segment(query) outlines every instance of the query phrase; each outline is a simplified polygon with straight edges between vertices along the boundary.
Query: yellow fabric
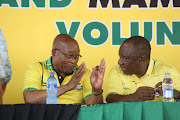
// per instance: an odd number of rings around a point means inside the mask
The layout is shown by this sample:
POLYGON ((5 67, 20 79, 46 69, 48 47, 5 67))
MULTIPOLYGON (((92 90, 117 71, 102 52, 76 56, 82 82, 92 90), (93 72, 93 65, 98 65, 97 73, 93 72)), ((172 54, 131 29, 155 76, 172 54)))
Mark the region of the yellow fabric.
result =
MULTIPOLYGON (((42 90, 46 90, 46 84, 45 84, 49 76, 50 71, 51 72, 54 72, 54 76, 58 81, 58 76, 54 70, 52 69, 47 69, 46 66, 45 62, 41 62, 43 63, 43 69, 39 62, 29 65, 29 66, 25 74, 24 88, 23 89, 24 91, 28 89, 42 90), (43 81, 42 78, 42 73, 43 75, 43 81)), ((76 89, 67 92, 64 94, 58 97, 58 104, 76 104, 76 103, 80 104, 84 104, 84 99, 88 97, 85 96, 90 96, 92 93, 92 88, 90 82, 90 76, 91 74, 89 70, 87 68, 85 74, 82 78, 79 84, 81 87, 82 85, 82 89, 74 90, 76 89)), ((65 77, 61 85, 66 85, 71 79, 74 74, 73 72, 73 74, 65 77)), ((59 80, 57 83, 57 87, 61 86, 60 85, 59 80)))
MULTIPOLYGON (((172 80, 173 80, 174 86, 175 89, 180 90, 180 75, 176 69, 164 62, 157 60, 155 60, 151 59, 150 62, 148 69, 146 73, 143 77, 139 78, 135 75, 125 75, 121 69, 119 65, 114 66, 110 71, 109 74, 107 91, 107 95, 111 94, 115 94, 126 95, 134 93, 138 88, 144 86, 155 87, 155 85, 159 82, 163 81, 163 79, 165 76, 165 72, 170 72, 172 80)), ((162 96, 158 96, 152 101, 160 101, 164 98, 162 96)))

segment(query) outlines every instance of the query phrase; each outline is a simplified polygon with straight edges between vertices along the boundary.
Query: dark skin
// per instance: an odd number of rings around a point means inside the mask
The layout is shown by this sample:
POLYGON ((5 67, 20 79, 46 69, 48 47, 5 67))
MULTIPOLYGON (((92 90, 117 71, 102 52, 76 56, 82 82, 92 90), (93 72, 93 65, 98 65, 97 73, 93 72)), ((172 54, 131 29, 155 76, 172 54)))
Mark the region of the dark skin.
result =
MULTIPOLYGON (((141 56, 135 51, 133 46, 132 43, 123 43, 120 48, 119 50, 119 54, 120 58, 118 62, 124 74, 129 75, 135 74, 138 78, 139 78, 145 75, 146 72, 149 64, 149 60, 145 58, 147 57, 145 56, 141 56)), ((145 87, 139 87, 135 93, 128 95, 111 94, 107 96, 107 101, 108 103, 115 102, 135 102, 140 101, 153 100, 155 97, 155 89, 151 87, 143 86, 145 87)))
MULTIPOLYGON (((66 34, 59 34, 55 39, 53 44, 52 55, 52 64, 55 71, 64 78, 65 78, 65 76, 72 73, 74 68, 76 64, 77 65, 78 60, 79 52, 80 52, 78 44, 70 35, 66 34)), ((77 70, 71 79, 66 85, 58 87, 57 90, 57 97, 58 97, 69 91, 74 89, 78 84, 83 76, 86 72, 85 70, 86 66, 84 62, 78 67, 78 69, 77 70)), ((92 93, 96 94, 101 93, 103 80, 105 69, 105 62, 103 58, 98 69, 94 68, 93 68, 90 80, 91 81, 92 89, 92 93)), ((46 95, 46 90, 27 90, 22 94, 24 94, 24 98, 26 103, 45 103, 46 101, 47 93, 46 95)), ((93 95, 87 98, 85 101, 86 104, 99 104, 103 102, 103 99, 102 94, 98 96, 93 95)))
POLYGON ((119 58, 118 64, 120 65, 121 69, 122 70, 124 74, 129 75, 135 74, 138 78, 143 77, 146 72, 149 64, 149 60, 145 58, 147 57, 146 56, 142 56, 138 54, 134 48, 132 44, 133 43, 126 43, 122 44, 119 50, 119 54, 120 60, 119 58))
MULTIPOLYGON (((138 78, 140 78, 145 75, 149 65, 149 59, 144 55, 140 55, 136 50, 133 45, 131 41, 122 44, 119 50, 119 54, 120 58, 118 62, 124 74, 129 75, 135 74, 138 78)), ((128 95, 113 94, 109 94, 106 99, 108 103, 117 102, 134 102, 150 100, 154 100, 155 98, 155 92, 158 92, 161 96, 162 94, 162 82, 155 84, 155 88, 145 86, 141 87, 139 87, 135 93, 128 95), (155 89, 156 88, 158 89, 155 89)), ((179 94, 180 93, 176 90, 174 90, 174 97, 175 99, 178 98, 179 94)))
MULTIPOLYGON (((156 92, 158 92, 160 96, 163 96, 162 83, 163 82, 160 82, 156 84, 155 89, 156 87, 156 92)), ((174 99, 178 99, 180 95, 180 94, 175 88, 173 91, 174 95, 174 99)))

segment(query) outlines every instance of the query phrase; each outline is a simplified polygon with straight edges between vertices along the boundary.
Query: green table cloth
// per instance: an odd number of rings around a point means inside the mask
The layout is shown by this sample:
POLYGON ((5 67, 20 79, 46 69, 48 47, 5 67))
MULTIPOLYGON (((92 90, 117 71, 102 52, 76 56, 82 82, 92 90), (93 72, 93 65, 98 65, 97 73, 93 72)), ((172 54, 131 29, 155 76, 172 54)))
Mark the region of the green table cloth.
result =
POLYGON ((111 103, 93 106, 87 106, 81 107, 80 111, 78 115, 77 120, 180 120, 180 102, 164 102, 161 101, 157 102, 125 102, 111 103))

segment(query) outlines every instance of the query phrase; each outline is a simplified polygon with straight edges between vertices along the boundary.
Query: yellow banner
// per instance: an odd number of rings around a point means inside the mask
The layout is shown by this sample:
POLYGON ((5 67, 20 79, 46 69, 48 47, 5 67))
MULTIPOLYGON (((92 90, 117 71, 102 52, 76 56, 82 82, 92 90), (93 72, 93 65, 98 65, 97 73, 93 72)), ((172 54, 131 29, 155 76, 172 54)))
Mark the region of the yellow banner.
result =
POLYGON ((45 60, 51 56, 52 43, 56 35, 60 33, 67 33, 74 37, 79 43, 81 51, 80 53, 83 57, 80 59, 79 64, 84 61, 90 70, 100 63, 101 58, 105 58, 106 64, 106 72, 103 86, 104 90, 104 96, 106 93, 106 89, 109 70, 113 66, 117 64, 119 58, 118 53, 119 45, 127 38, 134 35, 140 35, 146 37, 152 45, 152 58, 162 60, 170 64, 180 71, 180 53, 179 55, 180 47, 180 0, 73 0, 0 0, 0 13, 1 17, 0 22, 0 29, 2 30, 8 45, 8 51, 12 67, 13 75, 11 80, 7 87, 4 97, 4 103, 9 104, 24 103, 22 90, 24 81, 24 73, 28 65, 34 62, 45 60))

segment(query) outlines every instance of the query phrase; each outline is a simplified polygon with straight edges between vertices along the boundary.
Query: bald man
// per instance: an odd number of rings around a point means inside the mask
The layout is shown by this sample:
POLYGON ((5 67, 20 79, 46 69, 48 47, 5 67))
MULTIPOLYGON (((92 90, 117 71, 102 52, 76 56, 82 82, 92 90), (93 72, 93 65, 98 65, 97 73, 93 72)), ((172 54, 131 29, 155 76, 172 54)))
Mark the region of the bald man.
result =
POLYGON ((170 72, 174 85, 174 97, 176 100, 180 100, 180 93, 177 91, 180 90, 180 75, 176 69, 168 64, 164 62, 157 60, 152 59, 150 56, 151 51, 151 47, 148 40, 143 37, 139 36, 133 36, 124 41, 121 46, 119 50, 119 56, 120 58, 118 62, 118 65, 115 66, 110 70, 108 82, 107 97, 106 99, 108 103, 117 102, 127 102, 148 101, 162 101, 163 97, 161 96, 163 95, 162 90, 162 82, 166 72, 170 72), (156 96, 155 92, 160 93, 158 94, 160 95, 156 96))
POLYGON ((92 69, 92 73, 87 69, 84 62, 79 66, 77 64, 80 56, 81 58, 79 46, 76 40, 69 35, 67 34, 60 34, 58 35, 57 35, 53 42, 52 55, 48 60, 40 62, 35 63, 29 66, 25 74, 24 91, 23 93, 24 97, 25 103, 46 103, 46 96, 47 98, 46 89, 46 82, 49 76, 50 71, 55 73, 55 77, 58 81, 57 86, 57 96, 58 104, 99 104, 103 103, 102 88, 103 79, 105 70, 105 62, 103 58, 100 63, 99 67, 94 68, 92 69))

